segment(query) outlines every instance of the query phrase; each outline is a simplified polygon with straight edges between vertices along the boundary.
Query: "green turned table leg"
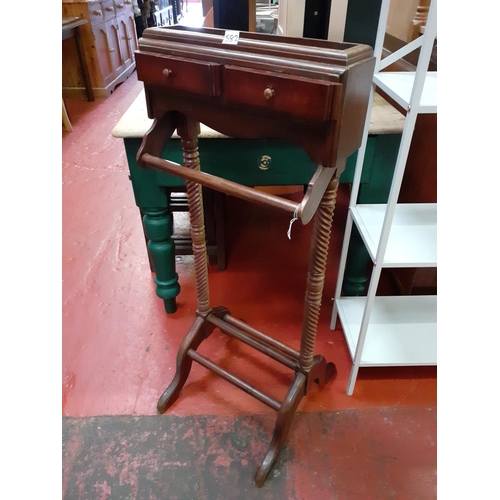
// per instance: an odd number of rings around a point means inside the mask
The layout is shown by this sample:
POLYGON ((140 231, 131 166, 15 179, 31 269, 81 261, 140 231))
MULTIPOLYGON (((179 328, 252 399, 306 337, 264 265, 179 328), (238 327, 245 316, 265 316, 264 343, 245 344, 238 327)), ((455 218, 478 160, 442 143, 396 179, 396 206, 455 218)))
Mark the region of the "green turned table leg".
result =
MULTIPOLYGON (((389 134, 385 135, 374 135, 369 137, 364 162, 360 188, 357 201, 361 204, 373 204, 386 203, 389 195, 390 185, 394 170, 401 138, 401 134, 389 134)), ((366 294, 366 287, 368 280, 371 259, 365 245, 355 224, 354 223, 350 239, 342 289, 343 294, 347 296, 360 296, 366 294)), ((353 175, 357 152, 348 159, 348 167, 350 161, 353 175)), ((350 182, 349 178, 344 177, 344 182, 350 182)), ((350 175, 346 168, 346 174, 350 175)))
POLYGON ((368 279, 368 267, 371 260, 357 228, 355 224, 353 224, 348 250, 348 255, 342 288, 343 294, 347 296, 360 296, 366 294, 366 286, 368 279))
MULTIPOLYGON (((170 198, 168 192, 159 182, 157 172, 151 169, 144 169, 139 166, 136 160, 137 153, 142 142, 142 138, 125 138, 124 143, 136 205, 141 210, 144 231, 147 243, 151 270, 155 275, 156 293, 164 302, 166 312, 170 314, 176 311, 176 297, 180 291, 178 276, 175 271, 175 244, 172 237, 173 229, 173 218, 170 206, 170 198)), ((172 186, 183 184, 178 179, 176 184, 171 182, 172 186)))
POLYGON ((159 297, 163 299, 166 312, 170 314, 175 312, 177 308, 176 301, 176 297, 180 291, 180 287, 178 281, 178 276, 175 270, 175 246, 172 238, 173 228, 173 217, 168 208, 142 208, 143 215, 143 224, 146 235, 148 239, 148 249, 155 273, 156 292, 159 297))

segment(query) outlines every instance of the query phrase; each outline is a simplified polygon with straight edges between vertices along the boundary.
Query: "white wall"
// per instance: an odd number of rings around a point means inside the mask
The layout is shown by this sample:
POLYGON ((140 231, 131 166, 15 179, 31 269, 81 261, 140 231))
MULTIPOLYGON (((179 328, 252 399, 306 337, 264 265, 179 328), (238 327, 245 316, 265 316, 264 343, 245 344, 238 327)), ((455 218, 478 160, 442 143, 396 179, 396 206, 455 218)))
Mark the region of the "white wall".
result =
MULTIPOLYGON (((303 37, 303 32, 304 16, 306 0, 280 0, 278 14, 278 27, 277 34, 295 37, 303 37)), ((347 8, 348 0, 332 0, 329 24, 328 39, 335 41, 343 41, 347 8)))

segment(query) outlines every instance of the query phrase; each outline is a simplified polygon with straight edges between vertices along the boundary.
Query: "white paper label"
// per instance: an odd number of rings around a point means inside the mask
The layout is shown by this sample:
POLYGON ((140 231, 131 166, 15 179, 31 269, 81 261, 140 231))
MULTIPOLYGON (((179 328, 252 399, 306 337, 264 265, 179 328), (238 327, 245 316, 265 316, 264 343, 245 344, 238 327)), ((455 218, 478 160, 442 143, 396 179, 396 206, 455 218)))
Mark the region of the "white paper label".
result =
POLYGON ((239 31, 230 30, 226 30, 225 33, 222 43, 235 45, 238 44, 239 38, 239 31))

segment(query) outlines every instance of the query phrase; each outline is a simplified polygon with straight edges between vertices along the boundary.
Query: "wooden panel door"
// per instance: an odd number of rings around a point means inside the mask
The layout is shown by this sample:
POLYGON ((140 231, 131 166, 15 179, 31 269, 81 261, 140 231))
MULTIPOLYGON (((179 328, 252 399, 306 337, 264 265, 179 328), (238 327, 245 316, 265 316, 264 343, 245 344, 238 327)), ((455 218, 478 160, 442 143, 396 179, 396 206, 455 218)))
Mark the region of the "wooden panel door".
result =
POLYGON ((121 33, 119 24, 117 20, 114 19, 106 23, 107 27, 108 38, 110 41, 110 52, 113 63, 114 75, 115 77, 119 75, 124 71, 125 67, 125 57, 123 53, 121 47, 121 33))
POLYGON ((127 40, 129 48, 131 55, 132 61, 135 61, 135 51, 138 50, 138 43, 136 29, 135 20, 132 10, 130 12, 124 15, 127 29, 127 40))
POLYGON ((132 37, 130 34, 130 29, 128 23, 128 16, 122 15, 117 18, 117 24, 119 43, 120 55, 121 59, 121 63, 126 67, 130 66, 133 62, 134 58, 133 45, 131 45, 132 37))
POLYGON ((113 80, 115 73, 115 67, 116 55, 113 56, 113 51, 116 51, 116 46, 114 46, 108 32, 108 23, 102 23, 98 25, 95 25, 93 29, 95 38, 95 47, 99 64, 102 81, 100 86, 104 87, 113 80))
POLYGON ((124 63, 120 47, 118 22, 114 19, 94 26, 95 44, 104 87, 113 81, 113 79, 124 69, 124 63))

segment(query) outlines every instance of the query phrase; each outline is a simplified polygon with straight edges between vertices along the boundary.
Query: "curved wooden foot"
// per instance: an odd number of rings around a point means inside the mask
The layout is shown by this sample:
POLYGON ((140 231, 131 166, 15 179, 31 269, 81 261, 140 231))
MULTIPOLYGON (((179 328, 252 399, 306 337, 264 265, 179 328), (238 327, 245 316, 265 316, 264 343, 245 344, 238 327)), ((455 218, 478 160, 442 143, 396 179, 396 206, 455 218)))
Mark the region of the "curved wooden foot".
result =
POLYGON ((307 384, 307 391, 309 390, 311 385, 313 382, 317 383, 321 388, 329 381, 336 376, 337 370, 335 364, 331 362, 327 363, 324 357, 320 355, 315 355, 313 361, 313 365, 309 373, 307 384))
POLYGON ((305 394, 306 384, 307 378, 305 374, 298 372, 295 376, 294 382, 289 389, 285 399, 283 402, 279 411, 272 440, 265 457, 261 465, 255 475, 254 481, 256 486, 261 487, 264 483, 288 435, 295 412, 302 398, 305 394))
POLYGON ((203 318, 197 317, 193 325, 181 345, 177 355, 176 368, 176 372, 172 381, 160 398, 157 404, 157 408, 160 413, 164 413, 177 399, 189 375, 192 364, 192 359, 186 355, 189 349, 196 349, 201 343, 211 332, 207 333, 205 327, 203 318))
POLYGON ((209 314, 214 316, 222 320, 224 320, 225 316, 227 315, 231 315, 230 311, 227 307, 223 306, 219 306, 212 308, 209 314))
POLYGON ((337 375, 337 371, 336 366, 333 362, 330 362, 326 364, 326 374, 325 383, 332 379, 337 375))

